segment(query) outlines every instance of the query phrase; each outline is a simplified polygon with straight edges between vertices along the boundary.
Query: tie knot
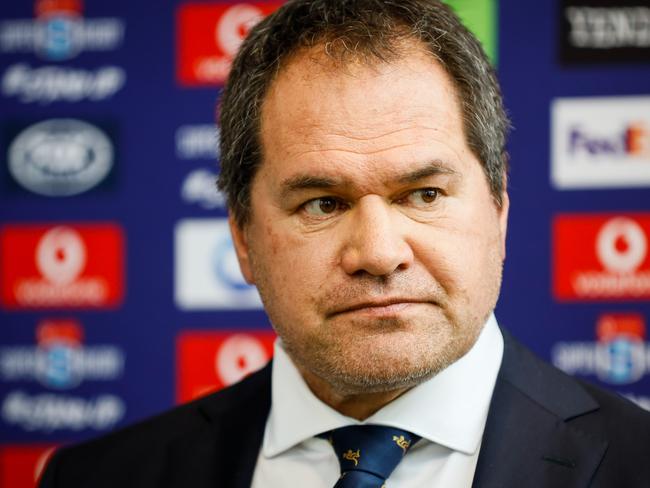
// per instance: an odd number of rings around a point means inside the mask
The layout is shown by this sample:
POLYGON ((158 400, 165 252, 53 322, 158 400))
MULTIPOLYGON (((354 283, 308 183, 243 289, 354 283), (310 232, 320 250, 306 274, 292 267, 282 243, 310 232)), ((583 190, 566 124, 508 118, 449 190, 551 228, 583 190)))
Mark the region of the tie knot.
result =
POLYGON ((322 435, 332 444, 339 461, 341 472, 344 477, 349 471, 360 471, 372 474, 385 481, 393 471, 412 445, 418 441, 420 437, 406 431, 395 428, 376 425, 359 425, 340 428, 328 432, 322 435))

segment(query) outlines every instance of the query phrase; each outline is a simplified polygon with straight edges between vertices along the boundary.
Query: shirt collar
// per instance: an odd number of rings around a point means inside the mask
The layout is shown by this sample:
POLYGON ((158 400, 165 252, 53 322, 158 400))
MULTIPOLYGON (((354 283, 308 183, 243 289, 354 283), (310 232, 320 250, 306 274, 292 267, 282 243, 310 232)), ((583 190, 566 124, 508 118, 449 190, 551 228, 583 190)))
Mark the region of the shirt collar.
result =
POLYGON ((320 433, 344 426, 364 423, 388 425, 410 431, 430 441, 467 454, 473 454, 479 447, 494 386, 503 354, 503 339, 494 316, 491 315, 474 345, 464 356, 432 378, 413 388, 385 406, 363 422, 343 415, 319 400, 310 390, 278 339, 275 344, 272 371, 272 405, 266 428, 263 445, 263 456, 273 457, 320 433))

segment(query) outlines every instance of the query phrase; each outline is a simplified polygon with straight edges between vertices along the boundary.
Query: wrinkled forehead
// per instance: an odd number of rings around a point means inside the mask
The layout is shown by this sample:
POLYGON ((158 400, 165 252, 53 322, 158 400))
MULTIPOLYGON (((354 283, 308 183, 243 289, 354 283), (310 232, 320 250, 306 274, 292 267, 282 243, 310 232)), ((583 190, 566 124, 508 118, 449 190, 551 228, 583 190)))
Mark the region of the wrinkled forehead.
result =
POLYGON ((267 92, 261 111, 260 135, 263 151, 268 150, 270 145, 293 138, 315 136, 319 129, 331 132, 346 132, 353 137, 373 139, 385 133, 387 123, 397 131, 416 125, 434 127, 441 125, 448 132, 464 137, 463 119, 458 101, 458 95, 452 80, 439 62, 429 53, 417 46, 403 52, 401 57, 390 60, 373 59, 371 63, 362 58, 348 58, 345 63, 328 55, 324 44, 297 52, 277 74, 267 92))

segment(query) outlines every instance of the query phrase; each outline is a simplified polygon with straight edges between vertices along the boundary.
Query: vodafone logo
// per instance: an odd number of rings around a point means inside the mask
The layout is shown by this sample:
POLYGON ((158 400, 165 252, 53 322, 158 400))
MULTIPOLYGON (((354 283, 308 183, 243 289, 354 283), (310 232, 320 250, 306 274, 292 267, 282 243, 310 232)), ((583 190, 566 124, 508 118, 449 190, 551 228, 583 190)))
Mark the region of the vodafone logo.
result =
POLYGON ((225 340, 215 355, 215 371, 225 386, 238 382, 253 372, 263 367, 269 359, 266 351, 261 341, 253 336, 245 334, 236 334, 225 340))
POLYGON ((606 215, 578 215, 559 215, 554 222, 554 266, 554 295, 561 300, 607 300, 618 299, 633 300, 650 298, 650 257, 648 251, 648 242, 650 234, 650 214, 606 215))
POLYGON ((264 16, 262 10, 254 5, 244 4, 231 6, 223 15, 217 25, 215 35, 217 44, 227 57, 234 58, 238 49, 252 27, 260 21, 264 16))
POLYGON ((86 249, 83 241, 77 232, 72 229, 64 227, 56 227, 46 233, 39 243, 36 250, 36 261, 38 269, 45 278, 53 284, 66 285, 74 282, 82 271, 86 263, 86 249))
POLYGON ((112 224, 83 224, 79 225, 34 226, 30 225, 6 226, 0 233, 2 304, 8 308, 98 308, 113 307, 120 303, 123 295, 123 236, 120 228, 112 224))
POLYGON ((256 2, 252 3, 227 4, 213 3, 188 3, 180 6, 177 12, 177 76, 180 83, 187 86, 218 86, 224 83, 230 71, 232 62, 242 42, 252 27, 267 15, 277 9, 283 2, 256 2))
POLYGON ((598 235, 597 242, 597 254, 604 267, 613 272, 622 273, 629 273, 635 271, 645 259, 647 254, 647 239, 643 230, 635 221, 628 218, 616 218, 607 222, 602 228, 598 235))
POLYGON ((182 403, 233 384, 243 379, 250 374, 262 368, 272 358, 275 333, 267 330, 251 330, 241 331, 232 330, 228 331, 185 331, 177 339, 177 401, 182 403))

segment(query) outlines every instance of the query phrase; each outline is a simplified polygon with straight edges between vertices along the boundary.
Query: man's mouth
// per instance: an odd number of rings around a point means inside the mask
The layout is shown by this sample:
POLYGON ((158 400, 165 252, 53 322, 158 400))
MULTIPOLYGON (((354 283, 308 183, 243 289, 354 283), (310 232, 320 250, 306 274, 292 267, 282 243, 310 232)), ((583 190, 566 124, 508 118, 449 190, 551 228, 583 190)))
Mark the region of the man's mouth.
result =
POLYGON ((356 302, 351 304, 345 304, 336 308, 329 315, 332 317, 347 314, 355 314, 379 316, 387 316, 399 314, 414 306, 430 303, 424 300, 411 298, 395 297, 356 302))

